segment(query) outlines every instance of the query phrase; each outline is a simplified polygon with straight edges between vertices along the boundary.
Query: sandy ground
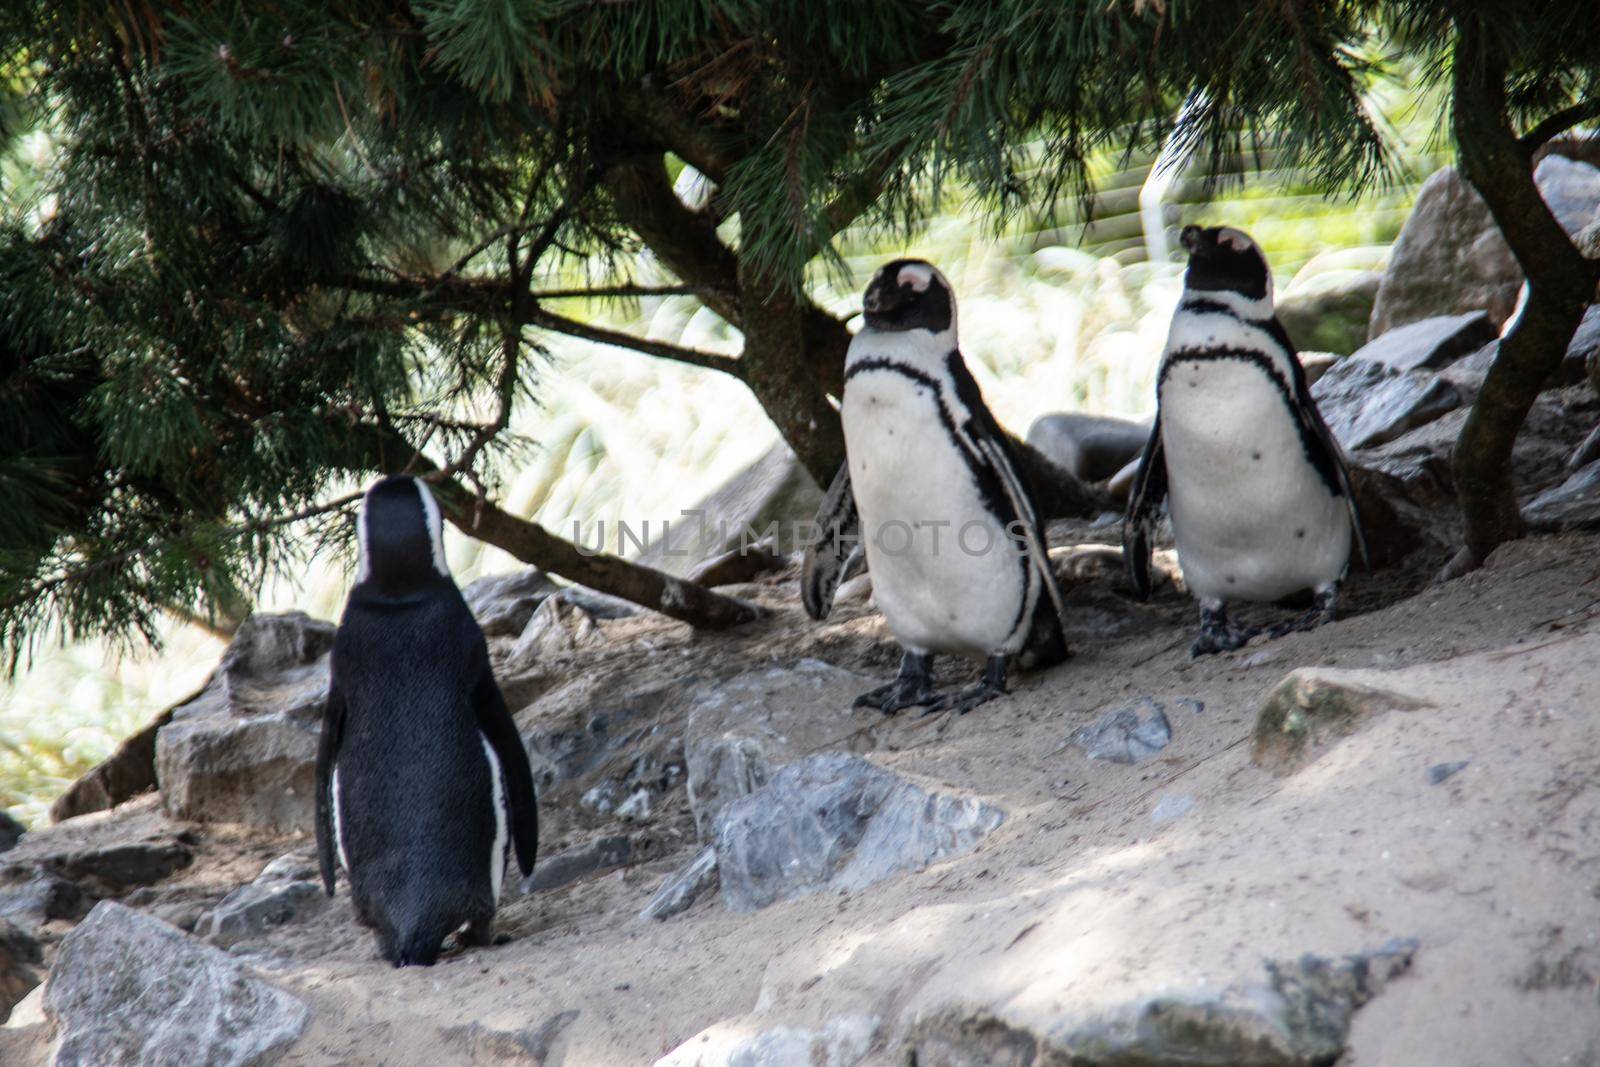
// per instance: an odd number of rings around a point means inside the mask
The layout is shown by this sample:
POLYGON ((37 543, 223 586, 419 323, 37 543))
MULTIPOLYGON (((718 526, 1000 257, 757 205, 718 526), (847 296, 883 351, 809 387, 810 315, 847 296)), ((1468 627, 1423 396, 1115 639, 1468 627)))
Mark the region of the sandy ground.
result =
MULTIPOLYGON (((648 1064, 692 1039, 707 1050, 774 1025, 813 1026, 845 1014, 879 1019, 870 1064, 905 1064, 898 1040, 915 1019, 958 1005, 982 1006, 1044 1033, 1056 1021, 1162 994, 1195 994, 1261 981, 1265 960, 1366 951, 1403 936, 1420 942, 1413 970, 1357 1014, 1343 1065, 1600 1064, 1600 537, 1535 538, 1503 548, 1484 570, 1443 587, 1418 588, 1434 561, 1352 585, 1352 616, 1316 631, 1193 662, 1185 655, 1195 622, 1192 604, 1171 590, 1151 607, 1142 633, 1076 643, 1076 657, 1053 671, 1014 679, 1012 694, 963 717, 862 719, 874 760, 947 790, 984 796, 1009 811, 1007 822, 970 855, 848 895, 825 893, 736 916, 712 898, 664 924, 635 918, 664 876, 693 854, 682 834, 667 834, 661 859, 506 906, 501 925, 514 939, 492 949, 453 954, 434 968, 394 971, 374 959, 368 937, 352 927, 344 894, 280 945, 292 958, 255 957, 260 969, 307 999, 315 1021, 284 1062, 297 1065, 537 1062, 472 1051, 446 1029, 469 1023, 510 1031, 550 1026, 549 1064, 578 1067, 648 1064), (1248 736, 1264 696, 1293 668, 1336 667, 1426 706, 1383 714, 1295 774, 1278 778, 1250 763, 1248 736), (1143 694, 1200 700, 1203 712, 1172 712, 1173 742, 1158 758, 1136 767, 1091 762, 1066 739, 1102 710, 1143 694), (1468 766, 1441 784, 1430 784, 1429 767, 1457 760, 1468 766), (1189 811, 1158 823, 1151 814, 1164 799, 1189 811)), ((812 657, 886 677, 898 658, 879 619, 860 605, 843 605, 824 626, 804 620, 788 583, 745 589, 779 610, 774 618, 736 635, 691 638, 683 626, 650 619, 605 624, 610 643, 589 658, 589 668, 630 672, 710 646, 757 662, 812 657)), ((237 883, 236 868, 307 841, 237 843, 206 827, 202 859, 184 878, 237 883)), ((44 1062, 42 1026, 0 1041, 6 1064, 44 1062)), ((552 846, 589 829, 556 813, 552 846)))

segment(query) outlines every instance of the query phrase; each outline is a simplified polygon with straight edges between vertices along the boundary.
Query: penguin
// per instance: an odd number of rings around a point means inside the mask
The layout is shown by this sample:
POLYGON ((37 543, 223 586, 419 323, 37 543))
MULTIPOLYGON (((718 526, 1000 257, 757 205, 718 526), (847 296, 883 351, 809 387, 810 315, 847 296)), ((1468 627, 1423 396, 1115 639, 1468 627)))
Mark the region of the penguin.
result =
POLYGON ((361 563, 333 643, 330 683, 316 767, 316 835, 323 888, 334 895, 336 865, 345 871, 359 923, 374 929, 379 953, 395 966, 433 965, 447 936, 465 927, 463 944, 489 945, 501 886, 512 851, 524 876, 532 871, 537 843, 535 793, 529 761, 490 666, 485 638, 446 567, 439 508, 425 484, 412 477, 386 477, 369 487, 357 517, 361 563))
POLYGON ((1122 534, 1131 585, 1142 600, 1150 593, 1151 533, 1166 500, 1185 584, 1199 600, 1201 631, 1189 650, 1194 657, 1239 648, 1261 631, 1238 624, 1227 612, 1230 601, 1273 602, 1310 589, 1313 606, 1302 616, 1268 629, 1271 637, 1315 627, 1334 618, 1338 587, 1348 570, 1353 545, 1367 559, 1366 545, 1345 460, 1311 396, 1297 352, 1274 312, 1272 277, 1264 254, 1248 235, 1235 228, 1187 226, 1180 237, 1190 260, 1157 377, 1157 414, 1134 479, 1122 534))
POLYGON ((856 698, 855 705, 891 713, 913 706, 962 714, 1005 692, 1008 666, 1050 666, 1067 658, 1058 590, 1050 570, 1034 496, 1021 475, 1008 439, 988 409, 957 347, 956 299, 946 278, 925 260, 901 259, 880 267, 864 293, 864 325, 848 347, 841 410, 847 459, 824 499, 817 521, 824 539, 808 547, 800 592, 809 615, 825 618, 839 581, 862 551, 873 580, 874 597, 904 654, 896 680, 856 698), (935 693, 931 673, 934 654, 954 654, 986 661, 981 681, 968 689, 935 693))

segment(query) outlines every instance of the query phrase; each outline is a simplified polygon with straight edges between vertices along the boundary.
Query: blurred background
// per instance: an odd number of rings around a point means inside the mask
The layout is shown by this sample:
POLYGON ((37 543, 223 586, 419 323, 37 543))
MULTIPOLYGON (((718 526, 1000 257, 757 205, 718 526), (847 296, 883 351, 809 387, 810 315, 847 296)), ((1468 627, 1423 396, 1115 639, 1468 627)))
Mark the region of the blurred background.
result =
MULTIPOLYGON (((1038 204, 997 233, 981 208, 950 188, 910 242, 885 243, 868 232, 847 231, 839 245, 845 270, 817 268, 811 281, 818 300, 840 315, 859 311, 859 288, 883 260, 907 254, 938 264, 958 290, 962 351, 998 418, 1020 436, 1039 415, 1066 410, 1144 418, 1154 408, 1153 375, 1181 282, 1182 264, 1160 256, 1160 227, 1152 240, 1140 197, 1152 203, 1152 157, 1101 160, 1092 203, 1038 204)), ((510 511, 593 545, 600 521, 615 551, 615 523, 675 518, 766 452, 779 437, 743 384, 723 375, 582 342, 555 339, 549 349, 536 405, 523 405, 512 425, 530 444, 506 476, 500 501, 510 511)), ((162 653, 87 643, 43 647, 0 687, 0 807, 30 825, 41 823, 51 798, 153 716, 201 687, 226 644, 226 637, 178 620, 168 620, 162 653)), ((1275 168, 1270 150, 1242 160, 1227 174, 1174 174, 1155 205, 1166 232, 1189 222, 1235 225, 1254 234, 1273 264, 1279 298, 1336 286, 1383 265, 1424 177, 1446 161, 1438 138, 1439 102, 1423 90, 1396 87, 1373 96, 1392 127, 1403 165, 1398 180, 1356 199, 1332 200, 1311 191, 1302 176, 1275 168)), ((690 296, 566 306, 565 313, 646 336, 715 351, 738 352, 738 335, 690 296)), ((264 590, 259 607, 336 618, 350 584, 351 557, 320 559, 264 590)), ((519 567, 511 557, 447 530, 447 551, 458 582, 519 567)), ((26 173, 48 159, 50 137, 42 132, 23 140, 18 156, 4 161, 6 196, 26 195, 26 173)), ((631 271, 641 284, 665 280, 644 254, 631 271)), ((683 173, 679 193, 691 197, 694 174, 683 173)))

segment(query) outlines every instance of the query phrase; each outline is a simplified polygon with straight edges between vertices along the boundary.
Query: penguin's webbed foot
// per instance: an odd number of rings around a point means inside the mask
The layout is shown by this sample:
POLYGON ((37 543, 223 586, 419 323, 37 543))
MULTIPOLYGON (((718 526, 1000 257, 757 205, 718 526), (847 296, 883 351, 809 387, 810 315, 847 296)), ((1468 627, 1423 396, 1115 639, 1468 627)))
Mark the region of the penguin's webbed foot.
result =
POLYGON ((875 708, 888 716, 904 708, 927 704, 934 695, 931 670, 932 654, 906 651, 903 657, 899 673, 893 682, 860 695, 853 702, 853 707, 875 708))
POLYGON ((1204 655, 1235 650, 1242 647, 1262 631, 1257 627, 1241 626, 1228 615, 1225 604, 1219 601, 1201 601, 1201 631, 1190 647, 1191 659, 1204 655))
POLYGON ((493 927, 494 919, 492 915, 487 918, 469 922, 461 933, 459 940, 463 947, 488 947, 496 943, 493 927))
POLYGON ((1336 616, 1336 606, 1337 586, 1329 586, 1315 592, 1311 608, 1298 618, 1271 627, 1268 631, 1269 638, 1275 639, 1294 632, 1309 631, 1334 620, 1336 616))
POLYGON ((963 715, 974 708, 1006 693, 1007 656, 995 655, 988 659, 983 678, 975 685, 963 690, 942 694, 928 704, 922 714, 926 716, 943 711, 952 711, 958 715, 963 715))

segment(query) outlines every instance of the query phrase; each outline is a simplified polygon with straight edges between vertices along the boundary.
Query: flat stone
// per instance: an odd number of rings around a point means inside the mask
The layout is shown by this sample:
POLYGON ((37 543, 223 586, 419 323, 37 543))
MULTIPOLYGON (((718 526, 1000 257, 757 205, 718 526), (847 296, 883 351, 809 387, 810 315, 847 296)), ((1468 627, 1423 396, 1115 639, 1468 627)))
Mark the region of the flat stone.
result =
POLYGON ((1458 386, 1437 376, 1420 372, 1402 372, 1375 361, 1351 357, 1338 362, 1311 389, 1312 396, 1330 429, 1345 449, 1369 448, 1386 443, 1459 407, 1464 401, 1458 386))
POLYGON ((241 626, 212 679, 196 698, 172 710, 170 722, 157 731, 154 762, 164 805, 171 816, 184 820, 236 822, 274 831, 312 830, 316 747, 328 687, 328 664, 335 627, 297 612, 280 615, 251 615, 241 626))
POLYGON ((462 589, 463 597, 486 637, 511 637, 522 633, 538 607, 561 587, 538 568, 530 567, 513 573, 485 576, 470 583, 462 589))
POLYGON ((76 921, 86 913, 92 901, 77 884, 55 875, 40 873, 25 882, 0 890, 0 918, 29 931, 35 931, 47 923, 58 920, 76 921))
POLYGON ((1454 761, 1436 764, 1428 768, 1427 776, 1429 784, 1436 785, 1441 784, 1470 765, 1468 761, 1454 761))
POLYGON ((1257 716, 1252 735, 1253 762, 1278 774, 1287 774, 1310 762, 1323 750, 1359 729, 1372 715, 1388 710, 1412 710, 1427 706, 1425 702, 1402 693, 1369 683, 1346 672, 1303 667, 1290 673, 1268 696, 1257 716))
POLYGON ((549 597, 540 604, 517 639, 513 655, 518 661, 537 662, 545 658, 562 656, 604 643, 605 637, 592 614, 585 609, 560 597, 549 597))
POLYGON ((221 948, 228 948, 240 942, 265 936, 275 929, 302 918, 318 909, 326 898, 318 881, 263 877, 228 894, 216 907, 199 918, 193 928, 196 935, 221 948))
MULTIPOLYGON (((1560 388, 1580 383, 1591 377, 1589 368, 1600 360, 1600 304, 1587 309, 1568 346, 1562 362, 1544 385, 1545 389, 1560 388)), ((1497 338, 1454 365, 1454 369, 1486 375, 1498 355, 1500 343, 1497 338)))
POLYGON ((710 838, 718 814, 735 800, 763 787, 780 767, 808 753, 844 747, 860 751, 871 747, 874 730, 879 724, 870 720, 866 726, 851 712, 853 698, 879 684, 874 680, 810 658, 789 667, 773 667, 747 672, 726 681, 707 684, 694 692, 685 729, 685 752, 689 800, 701 840, 710 838))
POLYGON ((1141 453, 1150 433, 1150 424, 1112 417, 1068 412, 1049 414, 1036 418, 1027 432, 1026 443, 1037 449, 1053 462, 1082 480, 1099 481, 1109 478, 1141 453))
POLYGON ((692 860, 665 880, 639 915, 641 919, 664 920, 687 910, 704 894, 714 888, 718 881, 717 854, 715 848, 708 846, 700 851, 692 860))
MULTIPOLYGON (((1070 742, 1082 749, 1088 758, 1132 765, 1144 761, 1166 747, 1171 739, 1171 725, 1165 713, 1165 704, 1149 696, 1143 696, 1105 712, 1092 723, 1075 731, 1070 742)), ((1188 699, 1188 704, 1199 703, 1188 699)))
POLYGON ((626 834, 620 835, 608 835, 552 855, 539 857, 534 872, 521 882, 520 891, 526 893, 555 889, 594 875, 626 866, 630 863, 633 854, 632 841, 626 834))
POLYGON ((46 984, 44 1011, 57 1024, 59 1036, 53 1063, 62 1067, 205 1064, 209 1067, 261 1067, 279 1061, 304 1031, 310 1014, 299 998, 259 979, 229 956, 153 918, 106 900, 63 940, 46 984))
POLYGON ((744 547, 736 547, 693 568, 686 577, 689 582, 709 588, 750 582, 763 575, 781 570, 788 564, 788 558, 774 551, 770 542, 744 547))
POLYGON ((504 1065, 508 1067, 541 1067, 546 1063, 554 1044, 561 1034, 581 1014, 576 1009, 557 1014, 538 1027, 530 1027, 514 1030, 493 1029, 476 1022, 444 1028, 441 1033, 443 1039, 466 1058, 464 1062, 474 1065, 504 1065))
POLYGON ((978 800, 933 794, 855 755, 833 753, 808 757, 778 770, 766 786, 732 803, 717 817, 715 841, 723 899, 731 911, 750 911, 827 888, 854 892, 901 872, 919 869, 938 860, 967 852, 1005 819, 1004 811, 978 800))
POLYGON ((1486 312, 1477 311, 1451 316, 1438 316, 1420 320, 1389 330, 1354 353, 1354 357, 1370 360, 1400 371, 1435 370, 1451 364, 1477 351, 1496 339, 1499 332, 1496 324, 1486 312))
POLYGON ((1572 472, 1561 484, 1538 495, 1523 507, 1523 517, 1530 526, 1542 531, 1564 531, 1600 528, 1600 460, 1595 460, 1572 472))

